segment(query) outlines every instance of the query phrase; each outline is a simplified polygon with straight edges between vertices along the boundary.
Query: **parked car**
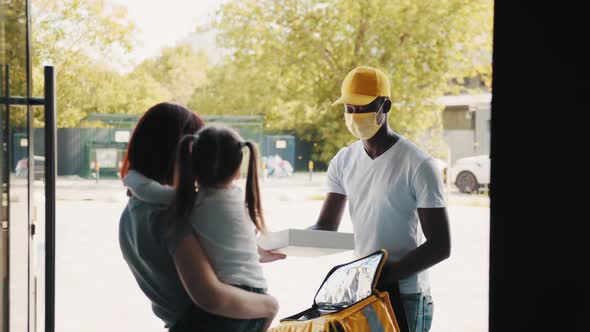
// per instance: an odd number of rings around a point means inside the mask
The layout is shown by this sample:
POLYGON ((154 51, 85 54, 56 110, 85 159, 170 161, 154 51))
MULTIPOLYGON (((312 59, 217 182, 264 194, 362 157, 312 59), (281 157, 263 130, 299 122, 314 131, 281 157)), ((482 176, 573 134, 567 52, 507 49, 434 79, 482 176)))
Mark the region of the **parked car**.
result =
MULTIPOLYGON (((34 180, 41 180, 44 178, 45 166, 45 159, 43 156, 39 156, 35 155, 34 158, 34 180)), ((23 158, 18 161, 15 170, 16 175, 20 177, 24 177, 28 176, 28 158, 23 158)))
POLYGON ((481 155, 479 156, 467 157, 456 160, 455 164, 450 168, 450 172, 451 179, 458 188, 461 193, 469 193, 478 192, 481 188, 489 186, 490 180, 490 159, 488 155, 481 155))

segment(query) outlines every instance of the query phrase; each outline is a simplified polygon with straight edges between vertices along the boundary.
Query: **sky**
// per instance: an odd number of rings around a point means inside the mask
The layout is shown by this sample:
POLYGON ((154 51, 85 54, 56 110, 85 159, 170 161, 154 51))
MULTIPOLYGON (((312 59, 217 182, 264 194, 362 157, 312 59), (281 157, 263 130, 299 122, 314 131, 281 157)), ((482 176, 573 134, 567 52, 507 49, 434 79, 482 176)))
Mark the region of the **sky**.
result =
MULTIPOLYGON (((126 58, 132 64, 137 64, 147 58, 158 55, 161 48, 174 45, 188 37, 196 28, 200 24, 206 24, 224 0, 106 0, 112 3, 125 7, 128 12, 128 16, 137 26, 138 34, 135 39, 139 41, 134 50, 126 58)), ((206 49, 215 48, 214 39, 210 36, 203 39, 201 46, 206 49)))

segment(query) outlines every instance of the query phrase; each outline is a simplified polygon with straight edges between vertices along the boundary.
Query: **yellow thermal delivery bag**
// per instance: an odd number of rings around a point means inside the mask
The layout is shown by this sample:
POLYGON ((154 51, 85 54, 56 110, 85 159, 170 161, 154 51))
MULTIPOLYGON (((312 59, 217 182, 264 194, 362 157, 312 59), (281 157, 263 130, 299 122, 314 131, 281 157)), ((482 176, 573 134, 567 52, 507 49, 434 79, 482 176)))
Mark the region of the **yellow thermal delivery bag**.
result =
POLYGON ((352 262, 334 267, 325 278, 315 297, 312 307, 295 315, 282 319, 279 325, 268 331, 274 332, 388 332, 400 332, 391 304, 388 292, 378 292, 376 286, 388 253, 384 250, 380 250, 372 254, 352 262))

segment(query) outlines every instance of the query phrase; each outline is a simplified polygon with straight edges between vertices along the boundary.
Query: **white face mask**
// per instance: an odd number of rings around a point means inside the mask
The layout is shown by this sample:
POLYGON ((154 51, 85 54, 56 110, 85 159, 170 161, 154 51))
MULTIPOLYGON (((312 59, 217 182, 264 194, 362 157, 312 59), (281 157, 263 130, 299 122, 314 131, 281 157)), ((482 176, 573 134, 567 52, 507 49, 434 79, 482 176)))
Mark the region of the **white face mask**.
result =
POLYGON ((377 112, 361 113, 351 113, 345 112, 345 122, 347 127, 353 136, 360 139, 367 140, 373 137, 378 131, 381 127, 383 123, 383 118, 380 124, 377 120, 377 115, 382 111, 383 103, 377 112))

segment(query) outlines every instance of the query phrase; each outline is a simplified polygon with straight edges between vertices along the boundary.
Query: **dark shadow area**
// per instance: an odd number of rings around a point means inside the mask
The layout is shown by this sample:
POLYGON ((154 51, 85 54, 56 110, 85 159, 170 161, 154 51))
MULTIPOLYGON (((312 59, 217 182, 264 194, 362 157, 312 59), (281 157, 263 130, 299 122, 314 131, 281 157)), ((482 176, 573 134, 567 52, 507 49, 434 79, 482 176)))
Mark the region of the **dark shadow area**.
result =
POLYGON ((585 235, 580 229, 588 218, 585 214, 585 188, 577 174, 583 174, 585 164, 579 156, 584 147, 586 122, 576 120, 581 118, 581 110, 588 108, 582 97, 586 94, 581 74, 588 65, 580 41, 588 38, 576 13, 584 12, 565 4, 523 3, 512 1, 496 1, 494 48, 491 155, 491 184, 490 332, 521 331, 588 331, 583 308, 587 306, 587 279, 580 269, 585 269, 586 262, 585 235))

